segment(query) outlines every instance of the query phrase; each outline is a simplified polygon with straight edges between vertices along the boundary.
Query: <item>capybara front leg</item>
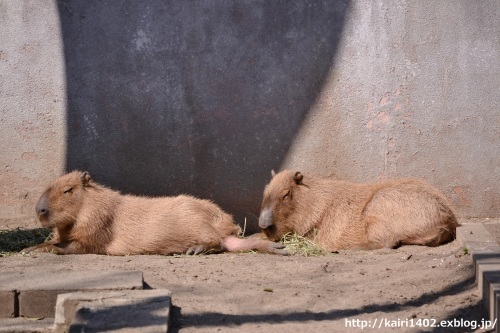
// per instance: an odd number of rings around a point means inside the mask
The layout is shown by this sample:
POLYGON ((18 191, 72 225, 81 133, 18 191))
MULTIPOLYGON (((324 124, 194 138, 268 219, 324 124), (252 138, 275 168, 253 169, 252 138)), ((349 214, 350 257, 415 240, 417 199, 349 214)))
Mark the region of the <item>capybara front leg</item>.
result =
POLYGON ((285 245, 267 240, 257 236, 246 238, 241 238, 234 236, 227 236, 223 241, 222 245, 224 250, 231 252, 245 251, 256 250, 260 252, 267 253, 277 254, 282 255, 288 255, 288 251, 284 250, 285 245))
POLYGON ((28 254, 32 252, 52 253, 59 254, 61 248, 60 248, 54 244, 57 244, 53 241, 49 241, 38 245, 26 248, 20 251, 21 254, 28 254))
POLYGON ((61 242, 57 243, 53 241, 49 241, 41 244, 23 249, 20 253, 23 254, 27 254, 33 252, 49 253, 60 254, 77 254, 86 253, 76 243, 72 242, 61 242))

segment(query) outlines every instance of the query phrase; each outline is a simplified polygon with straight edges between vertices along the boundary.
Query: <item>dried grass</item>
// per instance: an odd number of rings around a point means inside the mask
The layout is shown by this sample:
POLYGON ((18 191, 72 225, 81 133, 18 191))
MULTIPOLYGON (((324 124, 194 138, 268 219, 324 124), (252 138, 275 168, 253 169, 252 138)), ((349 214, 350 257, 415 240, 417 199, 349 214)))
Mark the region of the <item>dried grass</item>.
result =
POLYGON ((29 229, 25 229, 17 228, 12 230, 0 230, 0 257, 5 257, 16 254, 23 249, 27 247, 33 246, 44 242, 49 240, 51 236, 51 231, 43 228, 29 229))
POLYGON ((292 255, 300 255, 308 257, 311 256, 322 256, 330 253, 316 244, 312 241, 306 238, 293 233, 287 233, 281 238, 280 242, 284 244, 287 251, 292 255))

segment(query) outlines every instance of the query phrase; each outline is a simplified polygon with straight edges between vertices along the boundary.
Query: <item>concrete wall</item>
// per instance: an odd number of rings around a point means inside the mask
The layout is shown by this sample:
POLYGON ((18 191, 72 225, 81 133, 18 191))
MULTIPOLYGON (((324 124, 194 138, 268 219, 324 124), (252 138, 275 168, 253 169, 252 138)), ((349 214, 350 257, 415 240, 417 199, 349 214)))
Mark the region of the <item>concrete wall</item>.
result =
POLYGON ((34 222, 34 203, 48 180, 61 174, 65 169, 66 147, 66 79, 63 44, 58 9, 55 1, 16 1, 0 0, 0 230, 6 226, 25 225, 34 222))
POLYGON ((373 1, 359 2, 355 1, 349 11, 349 18, 344 28, 344 34, 337 56, 315 105, 311 109, 283 165, 323 174, 333 174, 339 177, 360 181, 408 176, 422 177, 443 190, 453 201, 462 215, 474 217, 499 216, 500 209, 500 1, 481 1, 472 3, 465 1, 373 1))
POLYGON ((500 216, 499 122, 500 78, 500 3, 496 1, 469 2, 391 1, 202 1, 32 1, 0 1, 0 119, 2 168, 0 172, 0 217, 5 225, 13 225, 12 220, 28 221, 42 185, 65 170, 86 169, 100 182, 124 192, 151 195, 189 193, 216 201, 242 224, 246 217, 251 230, 256 224, 263 187, 270 178, 270 170, 288 167, 317 174, 336 176, 361 182, 403 176, 422 177, 442 189, 452 199, 462 216, 500 216))
POLYGON ((361 181, 411 176, 424 178, 444 191, 453 201, 461 215, 471 217, 490 217, 500 215, 500 2, 494 1, 466 2, 462 1, 354 1, 350 9, 341 44, 337 52, 336 63, 331 68, 316 102, 311 108, 284 162, 284 166, 300 168, 306 171, 361 181))

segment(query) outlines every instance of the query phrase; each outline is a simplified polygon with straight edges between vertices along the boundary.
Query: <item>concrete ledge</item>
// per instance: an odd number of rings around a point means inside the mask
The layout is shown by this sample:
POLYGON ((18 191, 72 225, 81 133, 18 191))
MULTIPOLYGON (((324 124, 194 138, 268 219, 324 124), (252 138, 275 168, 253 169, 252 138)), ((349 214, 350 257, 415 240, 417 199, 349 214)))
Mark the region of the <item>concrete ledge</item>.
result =
POLYGON ((143 281, 142 272, 132 271, 114 270, 116 271, 60 271, 31 273, 5 272, 0 272, 0 281, 2 281, 0 288, 0 300, 6 300, 7 303, 2 303, 0 313, 4 318, 11 317, 12 310, 15 317, 21 316, 31 318, 39 318, 54 317, 57 295, 74 291, 123 290, 142 289, 143 285, 143 281), (14 290, 14 297, 11 296, 14 290))
POLYGON ((26 332, 35 333, 53 333, 53 318, 48 318, 37 320, 32 320, 25 318, 17 318, 1 319, 0 317, 0 333, 28 333, 26 332))
POLYGON ((471 254, 480 253, 497 253, 500 249, 500 245, 496 241, 481 223, 470 223, 468 224, 463 224, 457 228, 457 239, 465 246, 470 250, 471 254))
MULTIPOLYGON (((485 271, 483 274, 483 287, 482 289, 483 303, 485 307, 488 312, 490 320, 495 320, 495 318, 498 318, 499 310, 498 303, 498 299, 500 295, 500 265, 496 265, 498 269, 490 271, 485 271)), ((497 328, 497 332, 499 331, 497 328)))
MULTIPOLYGON (((457 230, 457 238, 465 248, 467 248, 472 257, 478 288, 485 308, 489 315, 489 320, 493 321, 499 317, 500 287, 500 246, 496 241, 481 223, 472 223, 470 224, 462 224, 457 230)), ((496 332, 500 332, 498 322, 495 328, 496 332)))
POLYGON ((103 292, 80 292, 58 295, 54 328, 55 332, 92 332, 96 331, 117 332, 167 332, 169 327, 170 319, 171 293, 166 290, 138 290, 119 292, 115 291, 103 292))

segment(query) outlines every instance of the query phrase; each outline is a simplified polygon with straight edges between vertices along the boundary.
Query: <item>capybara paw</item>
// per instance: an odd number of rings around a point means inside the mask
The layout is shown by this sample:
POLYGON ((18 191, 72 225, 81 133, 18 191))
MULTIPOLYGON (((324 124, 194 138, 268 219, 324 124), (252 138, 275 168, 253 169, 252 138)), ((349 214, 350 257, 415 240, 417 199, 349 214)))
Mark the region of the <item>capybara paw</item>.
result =
POLYGON ((37 248, 34 246, 30 247, 28 247, 21 250, 20 253, 21 254, 28 254, 34 251, 37 248))
POLYGON ((197 255, 207 250, 207 247, 203 245, 196 245, 191 247, 186 251, 186 255, 197 255))
POLYGON ((35 246, 26 248, 20 251, 20 254, 39 253, 49 253, 60 254, 60 250, 56 247, 51 245, 52 246, 39 247, 35 246))
POLYGON ((281 243, 274 242, 270 242, 268 245, 268 252, 270 253, 282 255, 288 255, 289 253, 284 249, 285 247, 285 245, 281 243))

